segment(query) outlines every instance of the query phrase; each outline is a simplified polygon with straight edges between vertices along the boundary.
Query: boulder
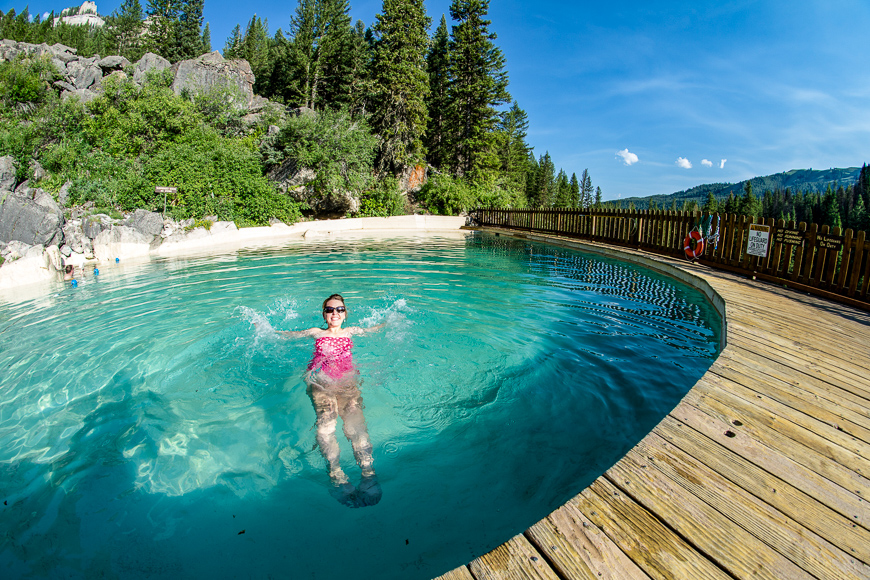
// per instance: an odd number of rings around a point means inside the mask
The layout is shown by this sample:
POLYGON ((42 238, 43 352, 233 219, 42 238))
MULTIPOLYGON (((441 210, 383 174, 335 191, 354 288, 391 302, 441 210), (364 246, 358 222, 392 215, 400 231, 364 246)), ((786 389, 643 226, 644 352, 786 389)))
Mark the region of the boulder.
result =
POLYGON ((216 51, 201 56, 196 59, 181 61, 173 65, 175 79, 171 87, 177 95, 187 92, 191 94, 197 94, 214 87, 238 88, 242 102, 234 103, 240 109, 247 109, 254 99, 253 86, 255 78, 248 62, 244 60, 226 60, 216 51))
POLYGON ((142 209, 138 209, 126 220, 125 225, 131 227, 139 232, 152 237, 160 235, 164 226, 163 217, 159 214, 142 209))
POLYGON ((161 56, 148 52, 136 63, 133 78, 134 82, 141 85, 144 81, 147 72, 153 70, 158 71, 169 68, 172 66, 170 62, 161 56))
POLYGON ((66 181, 60 189, 58 195, 58 202, 62 207, 66 207, 69 197, 69 190, 73 184, 69 181, 66 181))
POLYGON ((12 261, 5 262, 0 269, 0 289, 9 288, 57 279, 57 275, 51 263, 51 258, 45 254, 43 246, 39 245, 29 247, 21 257, 12 261))
POLYGON ((120 71, 131 64, 127 59, 121 56, 106 56, 96 63, 106 74, 116 71, 120 71))
POLYGON ((62 227, 64 218, 62 209, 47 193, 39 189, 29 190, 27 195, 20 195, 16 193, 8 193, 0 204, 0 240, 6 242, 17 240, 30 245, 42 244, 44 245, 59 244, 63 239, 62 227))
POLYGON ((86 236, 82 228, 82 220, 78 219, 73 219, 65 223, 63 229, 65 244, 64 248, 68 246, 71 252, 86 255, 91 255, 93 251, 92 239, 86 236))
POLYGON ((122 81, 126 79, 127 77, 126 73, 121 70, 116 70, 109 73, 102 77, 91 89, 96 90, 102 90, 103 83, 112 78, 116 78, 122 81))
POLYGON ((103 230, 94 240, 94 255, 100 262, 110 262, 118 258, 125 259, 135 257, 147 256, 151 248, 152 237, 145 235, 130 227, 124 226, 114 226, 109 229, 103 230))
POLYGON ((105 223, 109 218, 103 214, 97 214, 82 218, 82 229, 84 234, 88 239, 92 240, 96 239, 101 232, 111 226, 110 223, 105 223))
POLYGON ((48 174, 38 161, 32 159, 31 164, 31 168, 33 179, 36 181, 46 178, 48 174))
POLYGON ((87 103, 93 100, 99 96, 98 93, 88 89, 78 89, 74 91, 63 91, 62 98, 65 99, 72 97, 76 97, 83 103, 87 103))
POLYGON ((9 156, 0 157, 0 192, 5 191, 11 191, 15 185, 16 173, 15 161, 13 157, 9 156))
POLYGON ((76 89, 88 89, 93 86, 102 79, 103 74, 101 68, 95 64, 88 63, 89 59, 82 59, 69 62, 66 67, 66 76, 70 83, 74 85, 76 89))

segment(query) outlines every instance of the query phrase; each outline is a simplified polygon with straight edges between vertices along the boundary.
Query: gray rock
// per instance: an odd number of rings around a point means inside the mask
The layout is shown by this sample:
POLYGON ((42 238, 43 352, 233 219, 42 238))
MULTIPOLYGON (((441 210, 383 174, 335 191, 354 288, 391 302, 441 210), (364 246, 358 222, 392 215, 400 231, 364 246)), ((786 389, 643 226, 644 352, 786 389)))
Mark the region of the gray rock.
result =
POLYGON ((69 47, 60 43, 56 43, 50 47, 57 53, 70 53, 74 55, 77 53, 77 49, 69 47))
POLYGON ((11 191, 15 183, 16 173, 15 161, 13 157, 9 156, 0 157, 0 191, 11 191))
POLYGON ((60 248, 60 252, 64 257, 68 257, 72 255, 73 252, 70 246, 66 244, 63 244, 60 248))
POLYGON ((122 81, 128 77, 125 72, 121 70, 116 70, 102 77, 92 88, 94 90, 102 90, 103 83, 105 83, 108 79, 112 78, 116 78, 122 81))
POLYGON ((15 193, 21 195, 29 195, 29 190, 31 189, 29 186, 31 180, 27 179, 20 184, 15 188, 15 193))
POLYGON ((255 78, 248 62, 244 60, 226 60, 216 51, 202 56, 196 59, 181 61, 173 65, 175 79, 171 88, 178 95, 187 92, 191 94, 198 94, 213 87, 226 87, 230 89, 236 88, 239 92, 240 103, 232 103, 240 109, 247 109, 254 99, 253 86, 255 78))
POLYGON ((62 92, 62 98, 65 99, 73 97, 77 98, 83 103, 87 103, 93 100, 99 96, 97 92, 86 89, 78 89, 73 92, 67 91, 62 92))
POLYGON ((127 59, 121 56, 107 56, 96 63, 104 72, 108 73, 114 71, 123 69, 131 64, 127 59))
POLYGON ((76 90, 75 86, 65 81, 59 80, 53 83, 55 87, 57 87, 65 91, 75 92, 76 90))
POLYGON ((38 181, 45 178, 48 174, 38 161, 32 159, 31 166, 32 173, 34 181, 38 181))
POLYGON ((34 197, 9 193, 0 203, 0 240, 6 242, 17 240, 30 245, 46 245, 59 244, 63 239, 62 225, 64 220, 62 209, 53 200, 49 194, 37 189, 34 197))
POLYGON ((66 207, 68 203, 69 197, 69 190, 73 184, 69 181, 66 181, 60 189, 58 195, 58 202, 62 207, 66 207))
POLYGON ((91 59, 82 59, 69 62, 66 67, 66 75, 69 81, 78 89, 87 89, 91 87, 101 80, 103 75, 102 70, 99 66, 86 62, 91 59))
POLYGON ((149 255, 153 238, 145 235, 129 227, 123 226, 114 226, 110 229, 103 230, 94 241, 94 254, 100 262, 110 261, 116 258, 122 258, 149 255))
POLYGON ((139 232, 149 236, 155 236, 159 235, 163 229, 163 219, 160 214, 141 209, 137 209, 128 219, 125 223, 125 225, 134 229, 139 232))
POLYGON ((136 63, 133 78, 134 82, 141 85, 144 81, 148 71, 153 70, 158 71, 170 68, 171 64, 168 60, 151 52, 147 53, 136 63))
POLYGON ((87 238, 93 240, 97 238, 98 236, 106 227, 103 222, 100 215, 94 215, 83 218, 81 227, 84 234, 87 238))

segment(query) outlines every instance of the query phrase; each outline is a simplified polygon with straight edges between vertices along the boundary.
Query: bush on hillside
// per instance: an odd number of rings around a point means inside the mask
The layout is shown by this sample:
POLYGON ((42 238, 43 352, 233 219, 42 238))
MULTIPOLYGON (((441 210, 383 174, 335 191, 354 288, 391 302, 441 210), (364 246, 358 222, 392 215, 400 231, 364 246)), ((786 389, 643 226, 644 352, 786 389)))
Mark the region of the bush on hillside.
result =
POLYGON ((417 195, 417 200, 431 212, 435 214, 446 215, 455 215, 472 210, 478 207, 513 208, 523 207, 524 198, 521 192, 514 190, 502 182, 482 183, 469 182, 463 179, 444 174, 431 177, 417 195))
POLYGON ((361 196, 358 217, 386 217, 405 214, 406 208, 406 200, 399 187, 399 182, 395 177, 389 176, 377 183, 374 188, 366 192, 361 196))

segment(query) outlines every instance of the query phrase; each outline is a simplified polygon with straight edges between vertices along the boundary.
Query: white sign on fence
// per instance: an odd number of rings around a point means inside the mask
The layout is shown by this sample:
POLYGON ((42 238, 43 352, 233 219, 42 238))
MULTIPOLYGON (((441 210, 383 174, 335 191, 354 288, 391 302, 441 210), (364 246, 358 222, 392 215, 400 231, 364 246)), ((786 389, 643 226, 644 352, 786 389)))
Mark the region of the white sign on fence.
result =
POLYGON ((768 250, 770 237, 770 227, 765 225, 757 224, 750 224, 747 246, 747 254, 766 258, 768 250))

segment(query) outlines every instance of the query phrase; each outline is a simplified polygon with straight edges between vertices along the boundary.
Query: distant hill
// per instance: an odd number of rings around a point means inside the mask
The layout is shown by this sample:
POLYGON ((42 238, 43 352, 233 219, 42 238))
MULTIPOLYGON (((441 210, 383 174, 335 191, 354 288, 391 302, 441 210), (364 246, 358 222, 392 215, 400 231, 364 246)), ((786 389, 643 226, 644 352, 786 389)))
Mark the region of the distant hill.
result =
POLYGON ((753 190, 756 196, 761 197, 766 190, 774 191, 789 188, 793 191, 813 191, 824 192, 829 184, 833 187, 852 185, 857 181, 861 168, 853 167, 851 168, 836 168, 825 170, 801 169, 746 180, 736 183, 718 183, 701 185, 682 191, 666 195, 655 195, 644 197, 625 198, 618 200, 624 208, 632 201, 638 209, 645 209, 652 198, 659 207, 670 207, 675 199, 679 207, 686 201, 696 201, 702 206, 711 191, 717 199, 726 199, 732 192, 736 197, 743 194, 746 181, 751 181, 753 190))

